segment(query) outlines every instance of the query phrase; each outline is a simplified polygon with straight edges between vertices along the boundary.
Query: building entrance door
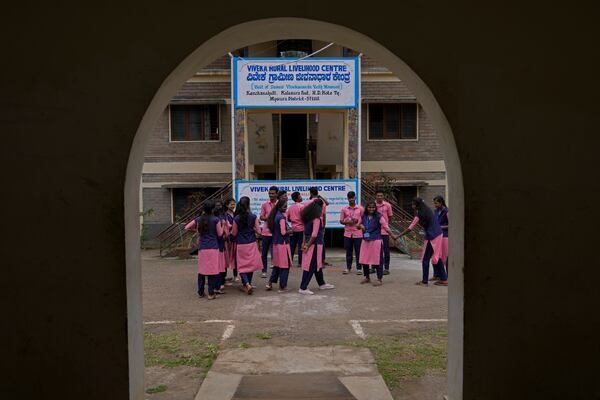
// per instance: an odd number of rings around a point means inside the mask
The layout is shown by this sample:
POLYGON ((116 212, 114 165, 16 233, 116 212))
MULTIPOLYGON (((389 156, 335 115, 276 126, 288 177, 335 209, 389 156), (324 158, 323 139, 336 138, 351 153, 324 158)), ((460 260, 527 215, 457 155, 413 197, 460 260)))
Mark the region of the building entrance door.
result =
POLYGON ((304 159, 306 155, 307 125, 307 114, 281 114, 281 136, 282 150, 281 154, 283 159, 294 158, 300 158, 304 159))

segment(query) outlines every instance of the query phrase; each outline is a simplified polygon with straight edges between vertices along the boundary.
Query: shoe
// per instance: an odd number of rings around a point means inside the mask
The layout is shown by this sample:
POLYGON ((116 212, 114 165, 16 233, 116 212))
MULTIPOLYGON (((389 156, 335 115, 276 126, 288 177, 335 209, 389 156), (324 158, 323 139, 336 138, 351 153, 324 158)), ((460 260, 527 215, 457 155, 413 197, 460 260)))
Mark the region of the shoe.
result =
POLYGON ((319 286, 319 289, 322 290, 334 289, 335 287, 334 285, 326 283, 326 284, 319 286))
POLYGON ((267 273, 266 272, 262 272, 261 275, 262 278, 266 278, 267 277, 267 273))
POLYGON ((234 282, 240 282, 240 278, 239 277, 235 277, 234 280, 234 282))
POLYGON ((419 281, 414 284, 418 286, 423 286, 427 287, 428 285, 429 284, 421 281, 419 281))
POLYGON ((225 286, 229 286, 227 287, 233 286, 233 282, 229 281, 225 283, 225 286))
POLYGON ((359 283, 364 284, 369 283, 371 282, 370 278, 365 278, 359 283))
POLYGON ((389 269, 385 269, 387 270, 384 270, 383 275, 389 275, 390 273, 389 269))
POLYGON ((202 294, 198 294, 199 299, 200 298, 204 298, 205 296, 205 295, 203 292, 202 294))
POLYGON ((287 288, 283 288, 285 289, 280 289, 279 288, 278 293, 285 293, 289 291, 289 289, 287 288))
POLYGON ((359 269, 356 271, 356 275, 362 275, 363 273, 363 271, 359 269))
POLYGON ((269 282, 266 286, 266 290, 269 291, 273 290, 272 289, 272 284, 270 283, 269 282))
POLYGON ((343 270, 342 274, 346 275, 349 274, 350 270, 346 269, 344 270, 343 270))
POLYGON ((253 293, 253 289, 252 285, 248 284, 246 287, 246 292, 248 295, 252 295, 253 293))
POLYGON ((448 286, 448 281, 445 281, 439 280, 435 282, 434 285, 441 286, 448 286))
POLYGON ((437 281, 441 279, 437 276, 435 276, 430 279, 429 280, 433 282, 436 281, 437 281))
POLYGON ((313 292, 308 289, 304 290, 300 289, 297 291, 301 294, 308 295, 312 295, 315 293, 313 292))
POLYGON ((209 300, 213 300, 217 298, 217 296, 213 294, 214 295, 208 295, 207 298, 209 300))
POLYGON ((382 280, 379 280, 379 279, 371 285, 376 286, 381 286, 383 284, 382 280))
POLYGON ((219 294, 225 294, 225 291, 221 289, 217 289, 219 290, 215 290, 214 293, 219 294))
POLYGON ((234 278, 232 277, 227 277, 226 280, 226 282, 230 282, 233 281, 234 278))

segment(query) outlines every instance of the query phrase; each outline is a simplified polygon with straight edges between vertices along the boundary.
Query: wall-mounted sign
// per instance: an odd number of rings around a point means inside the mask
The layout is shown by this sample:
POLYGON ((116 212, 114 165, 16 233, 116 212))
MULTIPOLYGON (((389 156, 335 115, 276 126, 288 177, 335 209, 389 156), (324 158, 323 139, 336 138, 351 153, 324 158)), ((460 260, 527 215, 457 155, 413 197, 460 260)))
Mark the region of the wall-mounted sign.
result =
POLYGON ((283 58, 239 58, 235 57, 232 64, 233 74, 233 90, 234 104, 236 108, 353 108, 358 106, 359 70, 358 57, 340 58, 309 58, 305 59, 283 58))
POLYGON ((309 191, 310 187, 314 186, 318 188, 320 194, 328 200, 329 204, 327 208, 326 228, 343 228, 339 221, 341 209, 348 204, 347 199, 347 192, 354 191, 357 195, 357 201, 360 197, 357 179, 352 180, 308 180, 304 181, 300 180, 257 180, 253 181, 237 180, 235 183, 236 203, 242 196, 246 196, 250 197, 251 211, 258 215, 262 204, 269 199, 268 194, 269 187, 276 186, 281 190, 286 190, 288 193, 288 205, 293 205, 291 194, 296 191, 301 193, 304 201, 309 199, 309 191))

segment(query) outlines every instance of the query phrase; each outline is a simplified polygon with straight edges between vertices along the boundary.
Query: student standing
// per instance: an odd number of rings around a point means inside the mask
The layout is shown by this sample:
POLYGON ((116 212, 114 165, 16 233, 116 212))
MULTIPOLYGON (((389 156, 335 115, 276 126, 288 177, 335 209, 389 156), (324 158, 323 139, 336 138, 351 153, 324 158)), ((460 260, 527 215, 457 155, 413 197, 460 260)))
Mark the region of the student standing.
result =
POLYGON ((441 257, 443 262, 446 270, 446 274, 448 274, 448 250, 449 246, 448 239, 448 227, 449 223, 448 216, 448 209, 446 205, 445 200, 441 195, 437 195, 433 200, 434 201, 435 213, 443 233, 442 242, 441 257))
POLYGON ((223 230, 222 234, 217 237, 218 245, 219 243, 220 271, 220 275, 219 288, 215 292, 218 294, 224 294, 225 285, 226 281, 227 269, 227 262, 225 252, 225 242, 228 235, 227 220, 223 208, 223 203, 219 200, 215 201, 215 206, 214 215, 222 222, 223 230))
POLYGON ((319 199, 314 199, 304 207, 301 213, 301 217, 304 223, 304 243, 302 249, 303 253, 302 266, 303 273, 299 293, 311 295, 315 294, 307 288, 314 274, 320 290, 333 289, 334 285, 325 283, 322 269, 323 231, 321 228, 323 200, 319 199))
POLYGON ((207 200, 203 206, 203 211, 201 216, 188 223, 185 227, 186 230, 191 230, 197 228, 199 233, 198 256, 198 295, 204 298, 204 289, 206 278, 208 278, 208 299, 212 300, 216 298, 215 294, 220 281, 220 272, 222 260, 219 249, 219 244, 217 238, 223 234, 224 230, 222 221, 214 215, 215 207, 215 202, 211 200, 207 200))
POLYGON ((348 206, 343 207, 340 214, 340 222, 344 227, 344 245, 346 252, 346 270, 343 271, 343 274, 348 274, 351 270, 353 258, 353 250, 356 257, 356 268, 359 275, 362 273, 359 260, 361 243, 363 235, 362 230, 358 229, 361 221, 364 210, 361 206, 356 204, 356 195, 354 191, 350 191, 347 195, 348 202, 348 206))
POLYGON ((235 255, 237 268, 243 285, 243 290, 249 295, 253 294, 252 280, 253 276, 253 272, 262 268, 262 262, 257 243, 256 236, 261 233, 259 218, 250 211, 250 200, 246 195, 240 199, 237 205, 232 229, 232 233, 235 238, 236 244, 236 251, 235 255))
MULTIPOLYGON (((235 262, 235 249, 236 245, 234 237, 232 234, 232 230, 234 218, 234 213, 236 206, 235 200, 233 198, 229 198, 224 202, 225 206, 225 210, 226 210, 224 214, 227 225, 227 230, 228 234, 225 238, 225 255, 226 267, 233 270, 233 278, 226 278, 227 281, 234 280, 239 283, 238 273, 235 262)), ((232 285, 229 281, 226 285, 232 285)))
POLYGON ((423 272, 421 281, 415 283, 417 285, 428 286, 429 266, 431 261, 434 266, 434 275, 437 274, 441 278, 434 285, 447 286, 447 276, 441 256, 441 252, 443 237, 443 233, 439 223, 433 212, 425 203, 421 197, 415 197, 412 202, 412 207, 415 212, 415 217, 409 227, 400 234, 400 237, 408 233, 419 223, 425 230, 424 246, 422 260, 422 268, 423 272))
POLYGON ((272 284, 279 280, 279 293, 287 291, 287 284, 289 273, 289 269, 292 265, 292 260, 289 243, 289 236, 292 230, 288 226, 285 214, 287 210, 287 199, 281 198, 276 204, 269 215, 267 222, 268 227, 272 234, 272 273, 266 286, 267 290, 272 290, 272 284))
POLYGON ((298 261, 297 266, 300 267, 302 263, 302 249, 304 225, 301 218, 301 212, 303 207, 302 202, 302 197, 300 192, 295 192, 291 195, 293 202, 295 203, 288 208, 287 213, 288 220, 291 224, 292 228, 292 235, 290 239, 290 247, 292 258, 293 259, 296 248, 298 249, 298 261))
MULTIPOLYGON (((262 249, 261 254, 263 266, 261 275, 263 278, 267 278, 268 262, 268 254, 272 247, 272 234, 269 229, 265 222, 262 229, 262 249)), ((269 200, 262 204, 260 212, 260 221, 266 222, 270 213, 272 209, 275 205, 277 201, 278 187, 276 186, 271 186, 268 192, 269 200)))
MULTIPOLYGON (((376 201, 377 211, 385 220, 388 225, 391 217, 393 216, 393 212, 391 204, 385 200, 383 191, 377 189, 376 196, 376 201)), ((383 247, 383 258, 381 262, 385 269, 383 273, 387 276, 389 274, 390 262, 390 245, 389 236, 386 231, 382 230, 381 232, 383 247)))
POLYGON ((389 235, 396 240, 397 238, 391 231, 386 220, 377 210, 376 203, 371 201, 366 206, 359 227, 363 232, 363 236, 361 245, 359 262, 363 265, 363 273, 365 278, 361 282, 361 284, 371 283, 369 274, 370 270, 369 266, 375 267, 377 275, 377 282, 373 283, 373 286, 382 286, 383 270, 383 264, 380 260, 384 257, 383 250, 383 241, 381 232, 384 231, 389 235))

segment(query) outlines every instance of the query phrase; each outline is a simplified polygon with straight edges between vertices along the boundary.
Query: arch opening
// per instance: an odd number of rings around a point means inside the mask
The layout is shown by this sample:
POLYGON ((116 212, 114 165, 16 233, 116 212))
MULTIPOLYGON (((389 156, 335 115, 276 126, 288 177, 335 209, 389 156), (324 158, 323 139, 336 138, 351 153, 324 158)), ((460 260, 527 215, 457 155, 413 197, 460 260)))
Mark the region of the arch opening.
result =
POLYGON ((452 203, 452 212, 450 216, 450 244, 452 280, 448 290, 448 395, 451 400, 462 399, 463 340, 463 296, 464 226, 464 197, 460 161, 451 128, 432 92, 413 70, 395 54, 368 37, 346 27, 318 21, 296 18, 273 18, 239 24, 219 33, 201 45, 192 53, 170 74, 157 91, 138 128, 129 157, 125 186, 125 211, 129 357, 130 399, 140 399, 144 397, 143 384, 144 367, 143 356, 143 332, 140 237, 139 232, 139 213, 140 185, 145 152, 150 134, 160 115, 180 87, 198 70, 226 52, 253 44, 274 40, 302 38, 332 42, 368 54, 381 62, 394 74, 402 79, 408 87, 416 96, 431 121, 438 136, 446 166, 448 196, 452 203))

